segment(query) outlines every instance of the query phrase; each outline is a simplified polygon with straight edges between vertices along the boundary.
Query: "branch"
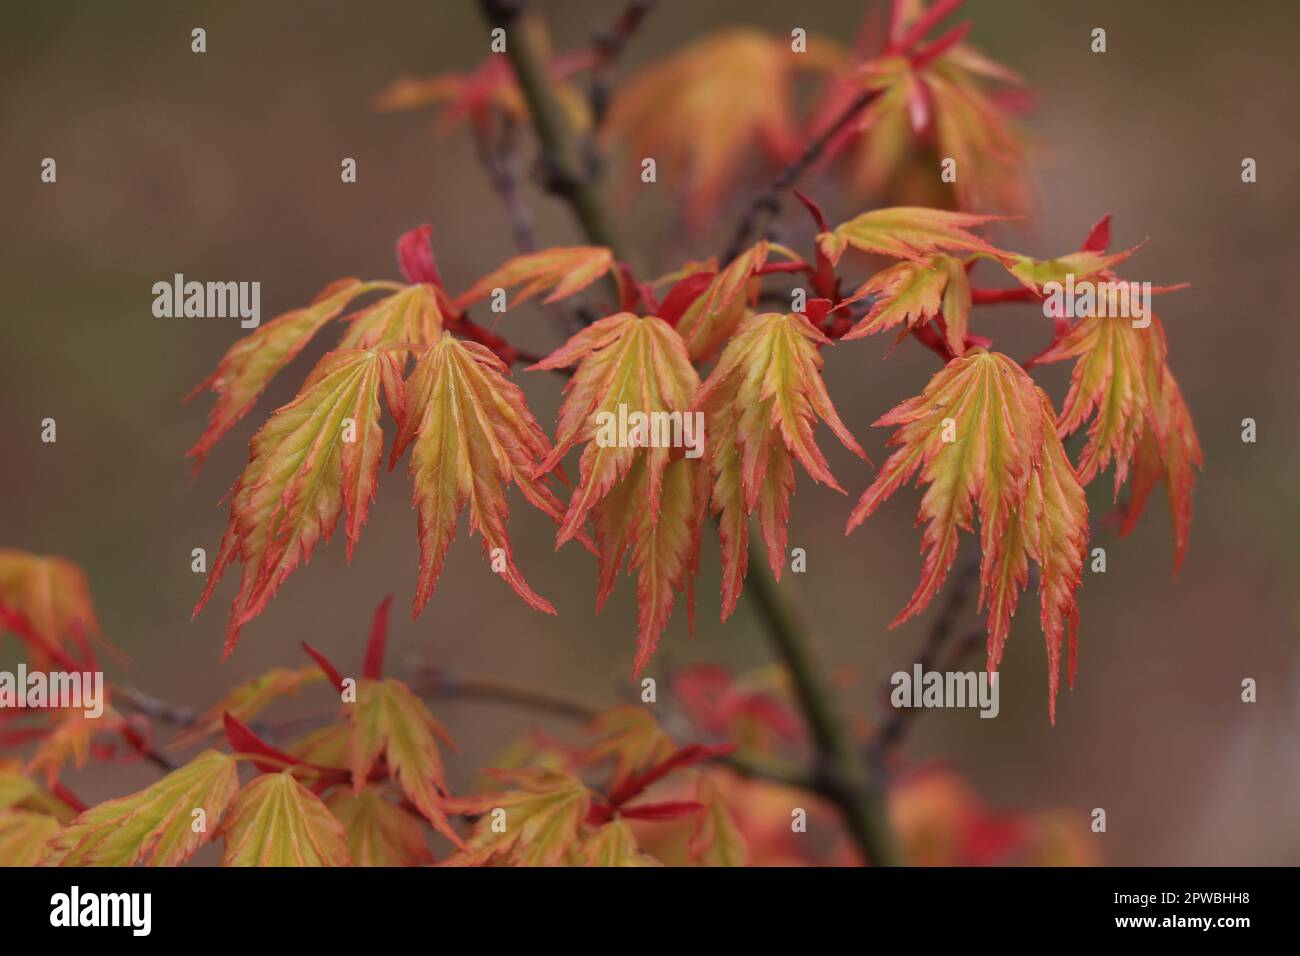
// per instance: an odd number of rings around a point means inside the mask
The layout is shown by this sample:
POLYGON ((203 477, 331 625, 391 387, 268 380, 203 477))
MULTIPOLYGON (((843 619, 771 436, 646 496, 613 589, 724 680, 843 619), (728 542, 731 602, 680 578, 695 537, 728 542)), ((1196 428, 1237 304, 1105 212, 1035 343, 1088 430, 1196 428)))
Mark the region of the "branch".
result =
POLYGON ((507 30, 506 48, 541 147, 546 189, 569 204, 585 233, 593 244, 609 247, 621 259, 620 246, 611 222, 596 192, 594 171, 584 159, 582 147, 556 97, 546 74, 544 53, 526 29, 514 29, 523 8, 522 0, 480 0, 480 6, 491 27, 507 30))
POLYGON ((515 167, 515 121, 503 116, 498 134, 494 139, 493 131, 484 124, 474 123, 473 128, 479 160, 487 172, 490 183, 505 205, 516 247, 522 252, 534 252, 538 246, 531 215, 519 190, 515 167))
POLYGON ((878 90, 863 90, 842 110, 825 130, 811 142, 804 152, 782 171, 765 192, 754 199, 743 214, 723 259, 724 264, 734 260, 753 240, 754 235, 764 228, 780 210, 783 196, 798 183, 804 174, 822 155, 830 144, 878 94, 878 90))
MULTIPOLYGON (((979 577, 980 557, 976 554, 964 562, 956 575, 946 600, 925 639, 918 660, 924 672, 936 667, 943 648, 955 631, 958 619, 972 602, 979 577)), ((868 759, 879 777, 885 775, 888 756, 900 746, 907 732, 920 712, 910 708, 896 708, 889 705, 888 716, 883 719, 867 748, 868 759)), ((952 669, 973 645, 977 645, 987 632, 981 625, 967 632, 954 644, 943 669, 952 669)), ((888 704, 890 694, 887 688, 884 698, 888 704)))
MULTIPOLYGON (((751 545, 746 592, 755 602, 775 650, 791 672, 805 717, 810 726, 818 757, 811 786, 839 806, 849 831, 864 855, 874 865, 898 865, 900 861, 882 794, 871 779, 867 764, 849 730, 849 724, 833 703, 831 688, 791 609, 785 604, 768 572, 765 558, 751 545)), ((522 29, 509 36, 507 47, 549 166, 562 173, 552 191, 568 201, 591 242, 609 247, 621 259, 605 213, 589 179, 564 174, 581 170, 582 148, 556 104, 537 52, 522 29)), ((768 196, 755 205, 779 208, 780 194, 790 187, 821 154, 829 142, 877 94, 872 90, 861 93, 816 141, 773 184, 768 196)), ((479 0, 484 13, 493 27, 508 27, 520 15, 522 0, 479 0)), ((741 245, 757 223, 747 217, 737 238, 741 245)))
POLYGON ((610 98, 610 77, 615 63, 640 26, 645 16, 655 5, 656 0, 629 0, 619 17, 607 28, 594 34, 592 40, 595 55, 590 74, 591 80, 588 95, 593 133, 601 127, 607 115, 610 98))

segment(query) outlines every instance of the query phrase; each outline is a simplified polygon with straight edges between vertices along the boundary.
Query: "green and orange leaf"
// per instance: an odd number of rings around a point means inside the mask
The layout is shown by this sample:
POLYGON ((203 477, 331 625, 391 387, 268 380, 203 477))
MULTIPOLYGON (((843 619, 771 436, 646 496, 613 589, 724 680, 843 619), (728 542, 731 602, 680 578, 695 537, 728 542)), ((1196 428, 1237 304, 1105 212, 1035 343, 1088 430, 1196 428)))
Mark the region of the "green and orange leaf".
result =
POLYGON ((433 862, 419 819, 383 795, 379 788, 367 785, 358 793, 343 791, 336 792, 325 802, 328 808, 344 827, 349 857, 355 866, 404 867, 418 866, 433 862))
POLYGON ((193 855, 215 830, 239 788, 235 757, 210 749, 139 793, 108 801, 79 814, 49 845, 44 865, 73 866, 130 866, 142 861, 153 866, 177 866, 193 855), (206 827, 195 831, 196 811, 202 809, 206 827))
POLYGON ((229 713, 242 722, 248 723, 275 701, 286 696, 296 696, 304 686, 322 681, 325 675, 318 666, 310 665, 298 669, 276 668, 254 677, 236 686, 205 712, 176 741, 174 746, 178 748, 188 747, 223 731, 225 714, 229 713))
POLYGON ((701 774, 694 799, 705 807, 688 842, 688 854, 693 863, 703 866, 716 866, 739 867, 748 865, 749 857, 748 844, 727 807, 720 788, 710 774, 701 774))
POLYGON ((53 817, 25 809, 0 809, 0 867, 32 867, 38 865, 44 853, 44 846, 58 834, 61 828, 59 822, 53 817))
POLYGON ((821 250, 833 264, 837 264, 847 248, 896 258, 920 260, 933 253, 944 251, 974 252, 997 256, 1001 251, 968 230, 1005 217, 966 213, 920 207, 894 207, 869 211, 818 235, 817 240, 821 250))
POLYGON ((587 867, 641 867, 662 865, 658 860, 641 850, 633 833, 622 819, 615 819, 603 825, 583 841, 576 850, 576 854, 587 867))
POLYGON ((504 493, 513 482, 531 504, 559 522, 563 508, 544 480, 535 476, 538 461, 551 454, 551 444, 527 407, 521 390, 509 379, 506 365, 486 348, 445 334, 421 356, 406 384, 406 414, 393 451, 394 462, 409 444, 413 448, 409 468, 413 484, 413 501, 417 509, 421 560, 413 613, 418 614, 431 598, 456 529, 459 512, 468 505, 471 532, 481 532, 485 555, 503 558, 502 576, 525 602, 537 609, 554 614, 554 607, 527 584, 514 562, 507 526, 509 513, 504 493))
POLYGON ((557 866, 565 864, 581 844, 584 824, 591 806, 591 793, 580 779, 566 773, 540 767, 506 771, 494 771, 492 775, 502 783, 515 786, 510 790, 447 800, 448 812, 480 815, 466 849, 445 861, 444 865, 459 866, 501 865, 514 866, 557 866))
POLYGON ((551 290, 544 302, 552 303, 580 292, 612 270, 618 276, 612 251, 603 246, 580 246, 576 247, 556 247, 514 257, 478 280, 454 301, 461 308, 492 295, 494 290, 521 287, 507 307, 515 306, 545 291, 551 290))
POLYGON ((381 758, 410 801, 444 836, 460 846, 460 838, 450 825, 442 802, 448 791, 437 741, 455 747, 444 727, 403 683, 394 679, 376 680, 363 679, 358 682, 356 703, 348 709, 351 728, 348 753, 354 795, 362 792, 372 769, 381 758))
POLYGON ((721 515, 720 531, 723 547, 723 617, 729 615, 739 595, 747 563, 748 519, 757 509, 773 572, 779 579, 784 561, 790 495, 794 489, 794 461, 798 460, 813 479, 842 492, 813 436, 816 419, 824 421, 845 447, 862 458, 866 456, 836 413, 821 377, 822 358, 817 348, 830 343, 803 315, 770 313, 748 318, 728 344, 695 401, 705 416, 713 484, 713 511, 721 515))
POLYGON ((234 488, 228 527, 196 613, 206 604, 227 567, 235 560, 243 566, 242 580, 231 610, 224 653, 229 654, 237 643, 241 627, 262 611, 293 570, 309 559, 318 541, 329 538, 345 508, 349 557, 363 526, 375 489, 384 439, 380 423, 379 396, 381 388, 388 396, 400 393, 400 361, 391 353, 365 349, 347 349, 328 353, 319 363, 294 401, 276 411, 252 439, 249 464, 234 488))
POLYGON ((658 720, 643 708, 634 706, 620 706, 603 713, 585 729, 600 739, 583 750, 579 757, 579 763, 584 766, 596 765, 610 760, 614 762, 609 789, 617 790, 633 778, 660 764, 676 751, 676 745, 662 728, 658 720))
MULTIPOLYGON (((85 576, 77 565, 63 558, 39 555, 12 549, 0 549, 0 609, 19 615, 26 627, 30 628, 42 646, 33 648, 33 660, 39 663, 48 661, 48 652, 78 646, 79 639, 92 639, 105 646, 109 646, 103 638, 85 576)), ((4 629, 4 618, 0 616, 0 635, 4 629)))
POLYGON ((939 253, 919 260, 907 259, 876 273, 836 308, 867 298, 872 299, 869 311, 841 338, 856 339, 903 325, 909 330, 922 326, 935 318, 943 318, 946 343, 954 355, 959 356, 964 352, 972 300, 970 283, 963 262, 939 253))
MULTIPOLYGON (((897 447, 852 513, 846 530, 851 531, 915 473, 927 486, 917 520, 926 524, 921 541, 924 558, 921 580, 910 601, 890 625, 895 627, 926 607, 945 580, 957 552, 959 530, 971 531, 978 508, 982 551, 981 606, 987 608, 990 672, 998 667, 1019 592, 1027 580, 1029 559, 1039 564, 1043 624, 1052 665, 1057 661, 1064 622, 1069 623, 1072 647, 1076 598, 1087 535, 1087 512, 1082 489, 1056 435, 1050 401, 1017 364, 1005 356, 976 347, 937 373, 920 396, 907 400, 874 423, 899 426, 889 444, 897 447)), ((1056 669, 1051 672, 1049 708, 1054 716, 1056 669)))
POLYGON ((306 867, 351 865, 344 828, 321 800, 287 771, 262 774, 238 792, 217 834, 226 840, 221 866, 306 867))

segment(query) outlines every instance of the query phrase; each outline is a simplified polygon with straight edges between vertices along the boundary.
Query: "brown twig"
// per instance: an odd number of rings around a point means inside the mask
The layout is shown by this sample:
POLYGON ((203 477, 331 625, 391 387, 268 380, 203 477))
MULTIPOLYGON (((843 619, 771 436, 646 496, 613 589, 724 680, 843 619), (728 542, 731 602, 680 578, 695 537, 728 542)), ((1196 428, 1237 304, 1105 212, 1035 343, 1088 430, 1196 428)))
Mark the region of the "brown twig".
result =
POLYGON ((644 18, 655 5, 656 0, 629 0, 617 18, 609 27, 593 34, 592 41, 594 57, 590 73, 588 96, 593 135, 601 127, 607 115, 610 99, 610 81, 615 63, 639 28, 644 18))
POLYGON ((756 197, 747 207, 740 220, 723 259, 724 264, 736 258, 780 211, 784 195, 797 184, 806 172, 822 155, 830 144, 878 94, 877 90, 868 89, 861 92, 839 113, 826 129, 811 142, 801 155, 789 164, 773 181, 765 192, 756 197))
POLYGON ((522 252, 532 252, 538 248, 532 217, 519 189, 516 165, 516 140, 517 126, 512 118, 501 116, 498 130, 494 130, 486 124, 472 123, 478 156, 487 173, 490 184, 501 199, 506 209, 515 245, 522 252))

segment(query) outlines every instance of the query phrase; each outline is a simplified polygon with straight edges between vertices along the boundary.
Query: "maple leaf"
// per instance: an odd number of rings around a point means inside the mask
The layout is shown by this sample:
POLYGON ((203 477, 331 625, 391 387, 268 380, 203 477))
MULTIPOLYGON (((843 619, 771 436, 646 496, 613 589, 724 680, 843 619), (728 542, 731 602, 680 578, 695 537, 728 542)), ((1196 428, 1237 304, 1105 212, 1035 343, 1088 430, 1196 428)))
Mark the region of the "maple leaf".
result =
POLYGON ((789 43, 751 28, 738 28, 710 34, 663 61, 648 67, 619 86, 606 124, 609 136, 625 137, 632 156, 656 156, 675 180, 684 183, 688 223, 696 229, 711 219, 727 186, 734 181, 743 162, 759 145, 777 162, 787 161, 797 147, 791 108, 790 88, 793 70, 803 67, 825 69, 829 58, 821 56, 822 41, 810 42, 808 54, 793 53, 789 43))
POLYGON ((43 865, 74 866, 129 866, 142 861, 154 866, 174 866, 184 862, 199 849, 231 803, 239 787, 235 757, 209 749, 144 790, 128 796, 104 802, 78 815, 49 845, 43 865), (196 832, 193 827, 195 810, 203 810, 207 828, 196 832))
POLYGON ((81 640, 92 639, 104 646, 112 648, 103 637, 84 574, 78 566, 63 558, 39 555, 12 549, 0 549, 0 611, 6 610, 21 617, 21 621, 14 621, 7 615, 0 616, 0 636, 9 623, 22 635, 18 625, 23 624, 35 635, 40 645, 33 648, 35 661, 43 667, 51 652, 78 645, 81 640))
POLYGON ((747 843, 731 815, 718 785, 710 775, 701 773, 696 792, 696 800, 706 808, 698 817, 698 822, 688 844, 688 855, 693 862, 703 866, 747 866, 749 861, 749 852, 747 843))
POLYGON ((32 867, 38 864, 43 854, 45 844, 60 832, 60 823, 53 817, 30 811, 11 808, 0 810, 0 867, 32 867))
POLYGON ((363 679, 358 682, 356 703, 348 711, 351 733, 348 745, 348 762, 352 777, 354 794, 361 794, 373 766, 383 756, 391 773, 414 806, 445 836, 460 847, 460 837, 451 826, 442 804, 448 790, 437 740, 455 747, 444 727, 403 683, 394 679, 377 680, 363 679))
POLYGON ((579 246, 575 247, 556 247, 514 257, 478 280, 455 300, 456 307, 461 308, 492 295, 494 290, 523 286, 506 307, 516 306, 544 291, 551 290, 544 302, 549 304, 578 293, 612 270, 618 276, 612 251, 603 246, 579 246))
POLYGON ((349 855, 355 866, 386 866, 407 867, 433 863, 433 857, 427 846, 418 818, 384 796, 378 787, 366 786, 359 793, 337 792, 326 801, 327 808, 344 825, 349 855))
POLYGON ((1110 277, 1112 267, 1121 263, 1138 251, 1141 245, 1109 255, 1100 250, 1086 248, 1051 260, 1036 260, 1029 256, 1017 255, 1004 255, 1002 263, 1010 274, 1016 278, 1027 288, 1040 293, 1048 283, 1065 283, 1068 276, 1073 276, 1073 281, 1080 283, 1096 278, 1110 277))
POLYGON ((581 843, 574 852, 585 865, 593 867, 641 867, 662 865, 658 860, 641 850, 633 833, 624 821, 616 819, 603 825, 581 843))
POLYGON ((507 529, 508 510, 504 492, 513 481, 531 504, 559 522, 563 508, 543 479, 535 477, 536 463, 551 452, 550 443, 527 407, 521 390, 509 379, 507 366, 487 349, 475 343, 456 340, 447 333, 421 356, 406 384, 407 411, 393 451, 393 461, 413 442, 410 467, 421 551, 419 582, 413 603, 413 614, 418 614, 433 594, 448 547, 456 532, 458 514, 468 503, 471 530, 482 533, 484 551, 494 559, 503 558, 501 575, 524 601, 536 609, 555 614, 552 604, 532 590, 515 565, 507 529))
POLYGON ((1023 134, 1013 120, 1014 99, 1023 82, 1019 76, 960 41, 969 29, 969 23, 952 29, 927 47, 911 49, 942 18, 931 15, 942 11, 939 4, 927 11, 917 5, 896 17, 887 49, 879 56, 859 65, 830 86, 811 129, 823 129, 866 89, 876 93, 853 126, 832 139, 826 155, 849 154, 853 189, 860 194, 905 194, 968 210, 1022 210, 1029 205, 1026 169, 1028 151, 1023 134), (932 169, 939 158, 955 160, 957 175, 951 186, 939 182, 932 169))
POLYGON ((591 793, 577 777, 556 770, 537 768, 492 771, 492 776, 503 783, 515 785, 515 789, 446 800, 448 812, 481 815, 464 851, 446 860, 443 865, 472 866, 499 864, 514 866, 561 866, 581 843, 583 826, 591 805, 591 793), (499 813, 504 813, 504 821, 499 821, 499 813))
POLYGON ((392 348, 399 345, 430 346, 440 338, 447 314, 454 314, 454 309, 445 291, 431 283, 419 283, 409 286, 391 285, 395 292, 355 313, 343 317, 341 321, 348 323, 348 328, 338 345, 340 349, 373 349, 390 346, 389 350, 403 355, 407 350, 392 348))
POLYGON ((741 746, 762 750, 770 750, 773 736, 795 740, 801 734, 801 725, 791 705, 788 673, 781 667, 771 664, 735 679, 728 669, 716 665, 698 664, 683 668, 673 675, 672 689, 694 723, 709 735, 739 742, 741 746))
POLYGON ((1134 468, 1130 499, 1123 515, 1122 534, 1132 530, 1157 482, 1165 485, 1175 537, 1174 569, 1180 568, 1189 541, 1194 470, 1203 465, 1203 455, 1189 411, 1167 362, 1167 346, 1162 322, 1152 314, 1147 328, 1135 327, 1131 318, 1094 315, 1081 318, 1038 359, 1042 364, 1076 358, 1058 427, 1061 436, 1072 434, 1091 418, 1087 442, 1080 455, 1077 468, 1081 482, 1088 483, 1113 461, 1115 468, 1115 496, 1134 468))
POLYGON ((968 227, 979 226, 1005 217, 914 207, 893 207, 868 211, 817 236, 819 248, 832 264, 838 264, 846 248, 898 258, 919 260, 932 253, 943 251, 977 252, 997 256, 1002 252, 970 231, 968 227))
MULTIPOLYGON (((674 434, 686 441, 691 402, 700 383, 681 338, 664 320, 624 312, 596 321, 533 367, 543 370, 578 365, 567 385, 558 420, 555 446, 537 469, 540 474, 557 467, 562 456, 579 443, 587 443, 580 460, 580 477, 557 533, 557 546, 581 533, 588 516, 594 512, 600 569, 599 610, 608 598, 625 554, 638 577, 639 624, 634 674, 646 665, 670 616, 676 591, 689 590, 697 566, 700 535, 707 504, 706 474, 699 458, 674 457, 674 434), (634 423, 634 415, 644 423, 644 434, 610 435, 604 430, 618 422, 634 423)), ((698 435, 701 449, 706 436, 698 435)))
POLYGON ((970 283, 963 262, 941 253, 918 260, 905 260, 876 273, 836 308, 873 296, 869 311, 841 338, 855 339, 904 324, 908 330, 922 326, 938 316, 943 319, 946 344, 955 357, 963 354, 972 301, 970 283))
POLYGON ((375 487, 384 439, 379 422, 379 390, 396 395, 400 373, 398 359, 389 353, 364 349, 344 349, 327 354, 310 375, 298 397, 275 412, 252 439, 249 464, 233 490, 229 524, 195 615, 204 607, 229 564, 237 559, 243 566, 241 585, 232 607, 224 653, 228 655, 236 645, 241 627, 264 609, 288 575, 310 556, 319 539, 328 539, 345 507, 349 558, 364 523, 375 487))
POLYGON ((748 318, 728 344, 695 401, 705 416, 713 481, 713 511, 721 516, 720 532, 723 548, 723 619, 735 608, 747 564, 748 518, 757 509, 773 572, 779 580, 784 562, 789 500, 794 484, 794 460, 798 460, 813 479, 842 492, 813 436, 813 425, 820 416, 844 446, 860 457, 866 457, 835 411, 820 375, 823 361, 817 347, 830 342, 804 315, 769 313, 748 318))
POLYGON ((215 704, 205 712, 174 742, 176 748, 186 748, 222 731, 225 713, 229 713, 246 724, 274 701, 285 696, 296 696, 302 687, 323 680, 325 675, 314 665, 297 669, 275 668, 256 676, 233 688, 215 704))
POLYGON ((980 606, 987 609, 990 673, 998 668, 1020 588, 1026 584, 1029 559, 1040 565, 1041 620, 1049 653, 1049 713, 1054 717, 1059 647, 1068 624, 1072 661, 1077 613, 1075 602, 1087 536, 1087 511, 1082 490, 1054 429, 1055 415, 1049 399, 1012 359, 977 347, 946 365, 918 396, 902 403, 875 422, 876 426, 899 425, 889 444, 897 447, 851 514, 846 531, 851 531, 917 471, 927 487, 917 520, 927 524, 921 540, 925 557, 920 582, 911 599, 890 625, 894 627, 924 609, 941 586, 957 553, 959 530, 972 530, 975 509, 978 504, 982 553, 980 606))
POLYGON ((236 795, 216 835, 226 839, 221 866, 270 866, 274 867, 351 866, 343 825, 331 814, 325 804, 287 771, 261 774, 236 795))

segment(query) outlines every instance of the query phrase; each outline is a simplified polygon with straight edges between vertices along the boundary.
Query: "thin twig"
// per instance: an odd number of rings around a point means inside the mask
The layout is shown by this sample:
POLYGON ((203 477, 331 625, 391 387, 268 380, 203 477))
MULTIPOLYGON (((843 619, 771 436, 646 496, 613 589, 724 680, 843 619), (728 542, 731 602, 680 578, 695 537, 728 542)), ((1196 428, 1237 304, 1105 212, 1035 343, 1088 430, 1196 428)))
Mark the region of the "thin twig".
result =
POLYGON ((600 129, 607 115, 610 101, 610 82, 614 66, 628 44, 639 28, 645 16, 655 5, 656 0, 629 0, 617 18, 609 27, 594 34, 592 40, 594 58, 590 73, 590 83, 588 97, 593 134, 600 129))
POLYGON ((756 197, 746 208, 723 258, 724 265, 736 258, 780 211, 784 195, 797 184, 804 174, 822 155, 830 144, 876 97, 879 91, 868 89, 858 94, 836 117, 827 128, 810 143, 803 153, 787 166, 763 193, 756 197))
POLYGON ((538 247, 531 214, 522 197, 516 173, 516 125, 514 119, 502 116, 498 130, 494 131, 486 124, 472 124, 479 159, 488 174, 489 181, 506 208, 515 245, 523 253, 535 251, 538 247))

